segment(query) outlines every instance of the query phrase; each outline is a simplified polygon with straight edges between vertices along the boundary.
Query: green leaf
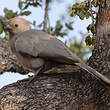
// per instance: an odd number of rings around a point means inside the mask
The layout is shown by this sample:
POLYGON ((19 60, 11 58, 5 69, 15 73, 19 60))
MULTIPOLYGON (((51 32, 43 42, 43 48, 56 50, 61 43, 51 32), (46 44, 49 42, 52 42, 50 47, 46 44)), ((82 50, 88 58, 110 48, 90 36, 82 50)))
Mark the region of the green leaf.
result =
POLYGON ((4 8, 4 12, 5 14, 8 13, 9 10, 6 8, 4 8))
POLYGON ((10 19, 16 16, 17 16, 17 12, 13 12, 13 10, 10 10, 6 8, 4 8, 5 17, 8 19, 10 19))
POLYGON ((36 21, 34 20, 32 24, 35 26, 36 26, 36 21))
POLYGON ((56 26, 56 31, 60 31, 63 27, 60 21, 61 20, 58 20, 56 26))
POLYGON ((86 45, 91 45, 92 43, 92 37, 91 39, 90 35, 87 35, 85 39, 86 45))
POLYGON ((88 11, 86 14, 86 19, 88 19, 91 15, 88 11))
POLYGON ((22 10, 23 4, 24 3, 20 0, 19 1, 18 5, 20 10, 21 8, 22 10))
POLYGON ((92 45, 94 45, 96 37, 95 35, 93 36, 92 37, 92 45))
POLYGON ((31 14, 31 12, 29 11, 25 11, 20 14, 23 15, 27 16, 31 14))
POLYGON ((33 3, 32 5, 35 7, 40 6, 42 5, 39 3, 33 3))
POLYGON ((59 36, 61 36, 62 37, 67 35, 67 33, 65 32, 59 32, 59 36))
POLYGON ((4 27, 1 21, 0 22, 0 34, 3 32, 4 28, 4 27))
POLYGON ((88 31, 92 29, 92 24, 89 24, 87 28, 88 31))
POLYGON ((34 7, 41 6, 41 3, 39 3, 43 1, 33 0, 32 6, 34 7))
POLYGON ((72 10, 70 13, 70 15, 71 17, 75 16, 75 10, 72 10))
POLYGON ((66 23, 65 25, 68 29, 73 30, 72 23, 70 22, 71 23, 66 23))
POLYGON ((80 19, 83 20, 85 16, 84 12, 82 10, 79 14, 80 19))

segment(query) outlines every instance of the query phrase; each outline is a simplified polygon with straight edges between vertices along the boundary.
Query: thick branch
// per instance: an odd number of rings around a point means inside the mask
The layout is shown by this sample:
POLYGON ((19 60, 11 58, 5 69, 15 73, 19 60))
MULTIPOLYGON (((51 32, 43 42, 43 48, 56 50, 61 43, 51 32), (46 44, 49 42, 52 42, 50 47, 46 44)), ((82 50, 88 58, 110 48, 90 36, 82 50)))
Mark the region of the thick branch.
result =
POLYGON ((110 99, 110 98, 107 93, 108 89, 102 84, 101 83, 97 84, 94 83, 95 81, 88 78, 84 76, 84 73, 77 73, 79 72, 72 74, 64 74, 46 75, 38 76, 34 82, 29 85, 30 84, 27 85, 28 80, 22 81, 18 82, 20 83, 15 83, 11 85, 9 85, 5 87, 0 90, 0 109, 5 110, 11 110, 12 108, 16 108, 16 110, 26 109, 27 110, 56 110, 54 109, 61 110, 105 110, 106 107, 109 106, 107 101, 109 101, 110 99))
POLYGON ((0 39, 0 72, 2 73, 6 71, 17 72, 21 72, 19 73, 25 74, 29 72, 29 71, 22 67, 19 63, 15 55, 12 54, 10 47, 7 40, 3 39, 0 39))

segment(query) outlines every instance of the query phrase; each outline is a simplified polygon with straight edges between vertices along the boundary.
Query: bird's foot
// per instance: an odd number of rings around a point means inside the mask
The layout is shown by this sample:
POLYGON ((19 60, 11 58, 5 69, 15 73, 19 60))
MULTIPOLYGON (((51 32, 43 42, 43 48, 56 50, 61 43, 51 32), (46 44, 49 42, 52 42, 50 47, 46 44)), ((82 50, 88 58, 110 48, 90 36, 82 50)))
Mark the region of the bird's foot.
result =
POLYGON ((27 79, 29 79, 29 80, 27 84, 28 85, 32 83, 37 77, 38 74, 33 76, 27 79))
POLYGON ((28 82, 27 85, 31 84, 37 77, 39 73, 40 74, 42 71, 41 72, 42 68, 39 68, 35 74, 36 75, 34 75, 31 77, 30 77, 28 82))
POLYGON ((29 81, 30 78, 26 78, 26 79, 16 81, 18 82, 16 83, 20 86, 24 86, 22 84, 22 82, 26 81, 25 82, 29 81))

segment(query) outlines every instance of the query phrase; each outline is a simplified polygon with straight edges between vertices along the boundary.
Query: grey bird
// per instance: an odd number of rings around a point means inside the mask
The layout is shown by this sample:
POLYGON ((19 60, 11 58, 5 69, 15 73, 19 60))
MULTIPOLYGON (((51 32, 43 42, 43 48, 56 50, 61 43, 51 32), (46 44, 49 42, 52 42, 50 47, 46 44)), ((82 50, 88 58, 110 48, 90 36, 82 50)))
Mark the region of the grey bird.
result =
POLYGON ((10 37, 9 41, 12 52, 15 54, 19 61, 23 66, 32 70, 35 72, 37 71, 36 75, 40 73, 42 73, 48 70, 57 65, 63 64, 68 65, 76 65, 85 70, 89 73, 93 75, 104 82, 110 85, 110 80, 106 77, 98 72, 94 69, 87 65, 83 62, 72 52, 70 50, 63 42, 59 40, 54 36, 50 35, 47 33, 39 30, 31 29, 30 28, 30 22, 22 18, 16 17, 11 19, 6 27, 9 31, 10 35, 10 37))

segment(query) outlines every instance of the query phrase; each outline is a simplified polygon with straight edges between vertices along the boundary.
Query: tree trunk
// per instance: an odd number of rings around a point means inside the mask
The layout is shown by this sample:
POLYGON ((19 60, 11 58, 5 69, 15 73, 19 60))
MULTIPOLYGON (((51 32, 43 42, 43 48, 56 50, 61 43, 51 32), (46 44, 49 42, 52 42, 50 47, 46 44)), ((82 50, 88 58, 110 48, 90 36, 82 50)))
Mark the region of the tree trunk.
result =
POLYGON ((106 75, 109 75, 110 73, 110 0, 102 0, 101 3, 99 10, 97 21, 96 28, 96 37, 97 35, 94 47, 94 52, 93 50, 92 56, 89 61, 89 65, 96 69, 98 71, 106 75))
MULTIPOLYGON (((83 71, 79 71, 69 74, 44 74, 39 76, 30 84, 28 84, 28 79, 17 82, 10 85, 6 86, 0 90, 0 110, 109 110, 110 108, 110 91, 109 87, 105 84, 96 79, 89 74, 83 71)), ((102 0, 101 3, 99 11, 99 16, 98 16, 96 29, 97 31, 96 36, 97 34, 94 50, 92 56, 89 61, 90 66, 91 66, 96 69, 100 72, 109 76, 110 70, 110 35, 109 31, 110 25, 109 27, 110 17, 110 8, 109 10, 110 4, 110 0, 102 0)), ((24 68, 20 67, 15 58, 12 67, 5 68, 5 69, 10 70, 15 70, 18 68, 22 68, 21 70, 25 71, 24 68), (14 66, 14 69, 10 69, 13 68, 14 66)), ((7 64, 13 61, 13 59, 9 60, 7 64)), ((3 58, 2 56, 2 60, 7 58, 3 58)))

